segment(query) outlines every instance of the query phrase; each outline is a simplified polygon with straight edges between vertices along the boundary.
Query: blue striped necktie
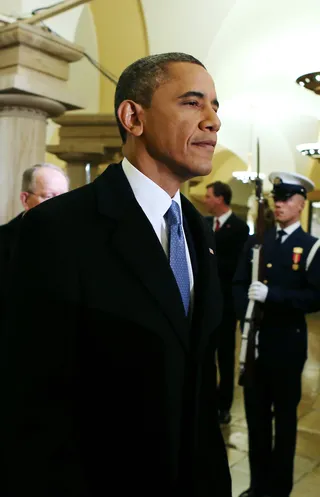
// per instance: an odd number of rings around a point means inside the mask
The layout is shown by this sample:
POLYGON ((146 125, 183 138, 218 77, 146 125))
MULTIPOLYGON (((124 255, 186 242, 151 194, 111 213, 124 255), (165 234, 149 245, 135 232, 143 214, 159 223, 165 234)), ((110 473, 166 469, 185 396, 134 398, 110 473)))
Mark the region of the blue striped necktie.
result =
POLYGON ((186 315, 188 314, 190 299, 190 283, 187 260, 185 242, 181 220, 180 206, 173 200, 171 206, 164 216, 168 226, 169 244, 169 262, 179 288, 186 315))

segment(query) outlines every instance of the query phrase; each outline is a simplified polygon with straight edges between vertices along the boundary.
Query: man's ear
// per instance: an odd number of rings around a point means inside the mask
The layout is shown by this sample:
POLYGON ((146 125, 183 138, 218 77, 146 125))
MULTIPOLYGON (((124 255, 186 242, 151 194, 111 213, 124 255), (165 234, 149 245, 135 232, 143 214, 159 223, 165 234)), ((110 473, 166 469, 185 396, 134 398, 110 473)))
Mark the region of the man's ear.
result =
POLYGON ((20 199, 23 206, 26 211, 29 210, 29 207, 27 203, 28 195, 28 193, 26 192, 21 192, 20 195, 20 199))
POLYGON ((125 129, 127 133, 133 135, 137 137, 143 133, 143 123, 142 119, 143 109, 141 105, 134 102, 130 100, 124 100, 120 105, 117 112, 118 117, 122 125, 125 129))

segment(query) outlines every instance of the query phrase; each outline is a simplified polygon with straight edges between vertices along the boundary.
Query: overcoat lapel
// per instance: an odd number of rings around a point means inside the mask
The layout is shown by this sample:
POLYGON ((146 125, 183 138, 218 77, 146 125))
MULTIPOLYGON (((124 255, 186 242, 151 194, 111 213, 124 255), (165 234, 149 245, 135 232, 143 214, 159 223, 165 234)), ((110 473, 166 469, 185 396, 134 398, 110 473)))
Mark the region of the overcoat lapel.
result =
MULTIPOLYGON (((111 242, 116 252, 124 261, 128 267, 136 276, 139 281, 146 287, 157 303, 160 309, 167 317, 185 350, 189 347, 188 321, 185 315, 182 302, 177 284, 163 249, 149 221, 136 200, 120 164, 112 164, 107 169, 94 183, 97 194, 99 212, 115 221, 111 242)), ((153 323, 148 323, 151 328, 153 323)))
POLYGON ((193 325, 194 333, 192 339, 192 348, 194 348, 194 353, 199 357, 205 349, 209 337, 214 330, 220 320, 220 316, 219 312, 214 313, 214 309, 218 310, 221 306, 221 296, 217 272, 212 270, 216 266, 215 261, 210 259, 217 257, 213 252, 211 240, 207 235, 208 231, 205 219, 200 217, 198 212, 194 207, 185 197, 181 196, 182 208, 187 219, 189 228, 192 236, 196 252, 198 273, 195 282, 195 296, 193 320, 193 325))

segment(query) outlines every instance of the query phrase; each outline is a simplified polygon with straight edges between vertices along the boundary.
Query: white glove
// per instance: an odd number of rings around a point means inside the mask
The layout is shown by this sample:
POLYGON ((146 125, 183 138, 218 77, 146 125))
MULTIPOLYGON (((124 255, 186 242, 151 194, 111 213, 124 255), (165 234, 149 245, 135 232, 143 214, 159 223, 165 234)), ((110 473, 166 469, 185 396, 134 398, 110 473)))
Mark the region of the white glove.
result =
POLYGON ((260 301, 258 302, 264 303, 266 299, 268 292, 268 288, 266 285, 259 281, 254 281, 250 286, 248 292, 248 298, 251 300, 260 301))

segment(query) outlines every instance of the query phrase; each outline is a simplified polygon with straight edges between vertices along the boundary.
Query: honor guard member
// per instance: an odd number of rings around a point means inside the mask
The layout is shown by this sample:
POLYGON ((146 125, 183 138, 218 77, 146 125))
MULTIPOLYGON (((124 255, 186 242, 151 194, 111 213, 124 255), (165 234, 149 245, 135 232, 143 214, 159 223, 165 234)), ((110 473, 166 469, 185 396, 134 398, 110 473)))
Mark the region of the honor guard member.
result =
POLYGON ((251 236, 246 244, 234 278, 234 293, 238 317, 243 320, 248 298, 260 302, 262 306, 262 320, 258 334, 255 366, 252 385, 244 387, 244 397, 249 439, 249 456, 251 480, 250 488, 239 497, 289 497, 293 486, 293 474, 297 427, 297 409, 301 396, 301 376, 307 356, 307 330, 305 314, 320 310, 320 241, 303 230, 300 223, 300 216, 305 204, 306 194, 314 188, 313 182, 297 173, 270 173, 269 179, 273 185, 273 194, 277 226, 265 232, 262 249, 264 271, 264 280, 251 283, 251 272, 252 248, 256 238, 251 236), (273 436, 273 417, 275 432, 273 436))

